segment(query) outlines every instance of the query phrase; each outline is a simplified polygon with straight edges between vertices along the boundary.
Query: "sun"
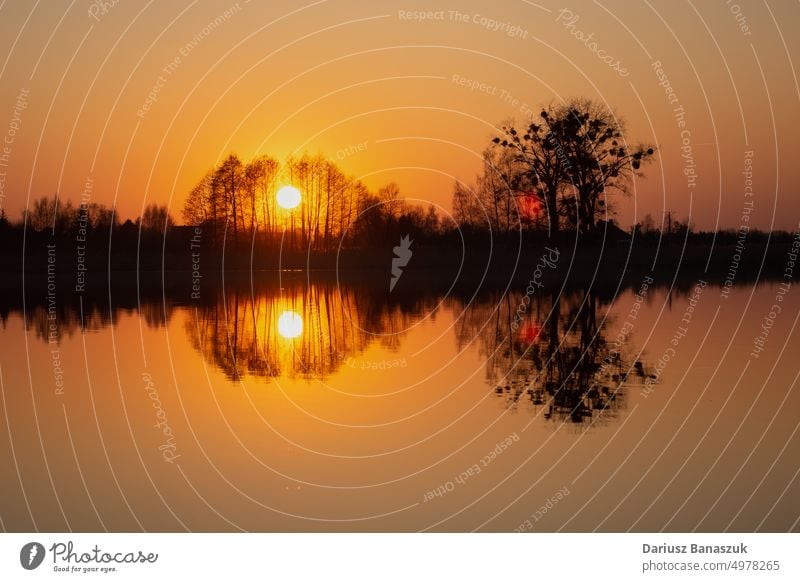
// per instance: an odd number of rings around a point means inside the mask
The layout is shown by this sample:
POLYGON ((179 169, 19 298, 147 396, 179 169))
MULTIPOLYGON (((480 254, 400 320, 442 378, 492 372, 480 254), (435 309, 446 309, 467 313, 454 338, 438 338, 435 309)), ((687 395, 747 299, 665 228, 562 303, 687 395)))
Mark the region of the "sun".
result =
POLYGON ((284 186, 277 191, 277 202, 279 206, 285 209, 290 210, 298 206, 301 201, 301 194, 299 190, 292 186, 284 186))
POLYGON ((301 316, 297 313, 293 311, 284 311, 280 316, 278 320, 278 332, 280 336, 286 339, 293 339, 299 337, 303 332, 303 321, 301 316))

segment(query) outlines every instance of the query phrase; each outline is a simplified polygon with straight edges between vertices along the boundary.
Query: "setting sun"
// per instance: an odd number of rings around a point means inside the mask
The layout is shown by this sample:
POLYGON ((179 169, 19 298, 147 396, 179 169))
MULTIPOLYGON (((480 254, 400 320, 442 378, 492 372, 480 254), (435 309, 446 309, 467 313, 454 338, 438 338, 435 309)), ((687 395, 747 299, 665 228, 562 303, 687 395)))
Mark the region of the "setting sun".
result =
POLYGON ((301 201, 301 195, 299 190, 292 186, 284 186, 277 191, 277 201, 279 206, 285 209, 291 210, 298 206, 301 201))
POLYGON ((303 321, 300 315, 293 311, 284 311, 280 316, 278 320, 278 331, 281 336, 286 339, 293 339, 299 337, 303 331, 303 321))

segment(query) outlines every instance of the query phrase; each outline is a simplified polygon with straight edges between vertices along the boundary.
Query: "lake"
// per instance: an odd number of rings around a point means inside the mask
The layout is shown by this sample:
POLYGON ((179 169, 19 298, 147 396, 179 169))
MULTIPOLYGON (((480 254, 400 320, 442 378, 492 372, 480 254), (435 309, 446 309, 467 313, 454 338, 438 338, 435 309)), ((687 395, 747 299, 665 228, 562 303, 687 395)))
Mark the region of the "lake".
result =
POLYGON ((115 294, 48 303, 46 290, 28 293, 26 303, 0 309, 3 497, 0 515, 5 531, 79 531, 798 531, 800 510, 800 406, 796 327, 800 309, 800 293, 775 281, 724 288, 700 279, 659 281, 645 275, 625 285, 606 289, 530 287, 510 290, 390 293, 387 289, 274 276, 267 284, 222 286, 195 300, 188 296, 117 299, 115 294))

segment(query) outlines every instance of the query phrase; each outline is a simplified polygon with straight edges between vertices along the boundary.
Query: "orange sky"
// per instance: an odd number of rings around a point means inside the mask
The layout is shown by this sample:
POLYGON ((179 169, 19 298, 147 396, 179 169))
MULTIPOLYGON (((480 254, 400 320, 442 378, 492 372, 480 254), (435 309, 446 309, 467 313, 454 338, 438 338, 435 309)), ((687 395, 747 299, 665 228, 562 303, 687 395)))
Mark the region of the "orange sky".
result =
POLYGON ((799 217, 800 93, 793 63, 800 53, 800 43, 792 28, 800 15, 798 3, 716 2, 574 2, 567 11, 550 2, 364 2, 333 0, 304 3, 247 1, 117 2, 9 0, 0 9, 0 123, 0 205, 15 219, 29 199, 57 191, 77 201, 90 178, 92 200, 117 205, 122 218, 138 215, 146 202, 169 203, 177 217, 188 188, 224 154, 284 156, 295 151, 323 152, 373 188, 394 179, 404 195, 449 207, 454 179, 472 180, 478 169, 478 156, 500 122, 511 117, 523 119, 526 107, 581 95, 607 102, 626 118, 632 140, 656 143, 660 153, 632 198, 619 202, 620 222, 627 224, 649 212, 659 221, 666 208, 681 218, 690 214, 698 228, 738 227, 743 210, 745 152, 752 151, 753 226, 797 230, 799 217), (692 189, 688 185, 680 146, 689 144, 698 181, 692 189), (683 107, 685 127, 679 128, 673 108, 683 107), (667 84, 674 92, 674 103, 668 102, 667 84), (666 80, 653 69, 658 60, 666 80))

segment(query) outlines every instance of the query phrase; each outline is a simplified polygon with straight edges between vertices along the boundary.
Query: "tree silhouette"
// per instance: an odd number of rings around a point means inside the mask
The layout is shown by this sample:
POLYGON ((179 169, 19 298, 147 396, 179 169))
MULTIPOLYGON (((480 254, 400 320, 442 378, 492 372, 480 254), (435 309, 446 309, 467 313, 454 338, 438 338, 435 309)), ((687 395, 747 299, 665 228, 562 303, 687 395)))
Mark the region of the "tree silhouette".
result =
POLYGON ((540 199, 546 210, 550 232, 554 236, 558 235, 560 228, 559 192, 564 184, 570 164, 557 137, 557 126, 558 114, 552 106, 541 113, 541 123, 531 123, 521 137, 517 130, 512 127, 503 126, 504 138, 496 137, 493 142, 513 151, 518 165, 509 177, 510 186, 517 191, 531 192, 540 199))
MULTIPOLYGON (((391 183, 379 189, 377 197, 360 181, 347 175, 333 162, 320 155, 312 156, 305 154, 299 157, 291 157, 282 164, 268 156, 258 157, 245 164, 236 155, 229 155, 216 167, 207 172, 188 193, 183 209, 183 219, 188 226, 208 227, 210 241, 219 243, 227 228, 230 247, 237 248, 242 233, 250 234, 247 243, 270 248, 279 248, 285 230, 293 242, 298 234, 301 248, 323 253, 335 251, 338 247, 350 248, 383 242, 389 233, 394 238, 398 228, 405 229, 404 233, 425 233, 431 236, 439 232, 440 222, 435 209, 412 206, 401 199, 398 185, 391 183), (276 192, 280 184, 293 185, 301 191, 302 201, 298 208, 290 212, 277 206, 276 192)), ((288 246, 293 250, 297 247, 293 243, 288 246)))
POLYGON ((140 226, 143 231, 154 233, 163 234, 167 228, 173 226, 174 222, 166 205, 149 204, 144 210, 140 222, 140 226))
POLYGON ((517 174, 519 165, 513 151, 490 147, 484 150, 482 158, 483 165, 482 173, 477 176, 475 186, 470 188, 456 182, 452 203, 456 221, 461 225, 480 230, 490 230, 504 235, 518 229, 521 224, 521 215, 515 198, 516 194, 513 188, 511 177, 517 174))
POLYGON ((521 133, 511 125, 502 127, 503 137, 495 137, 493 143, 514 152, 517 164, 508 175, 509 185, 518 192, 533 191, 546 207, 551 231, 557 233, 560 216, 566 216, 570 225, 585 234, 593 231, 598 217, 610 211, 608 196, 614 191, 626 193, 634 176, 641 175, 638 171, 654 154, 653 147, 641 144, 628 145, 623 123, 607 107, 587 99, 575 99, 564 105, 547 107, 540 112, 540 120, 533 122, 521 133))

